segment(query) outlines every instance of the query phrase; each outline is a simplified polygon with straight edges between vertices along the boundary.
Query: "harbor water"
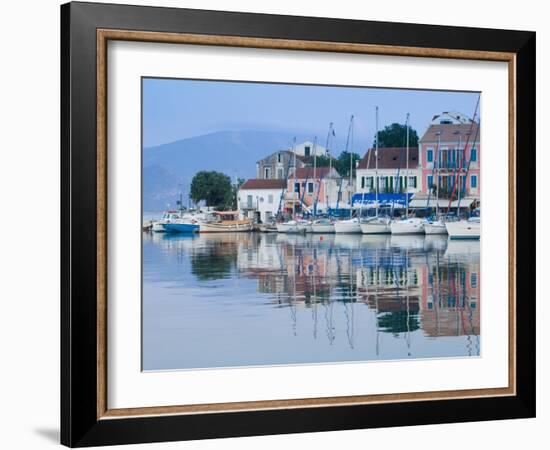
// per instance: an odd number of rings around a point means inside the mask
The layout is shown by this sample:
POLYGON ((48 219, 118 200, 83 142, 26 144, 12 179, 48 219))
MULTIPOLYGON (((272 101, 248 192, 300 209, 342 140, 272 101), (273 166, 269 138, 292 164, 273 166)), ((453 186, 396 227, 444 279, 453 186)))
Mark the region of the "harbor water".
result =
POLYGON ((169 370, 203 368, 348 362, 457 357, 475 357, 480 355, 480 241, 452 241, 443 236, 293 235, 243 232, 239 233, 186 234, 143 233, 143 257, 142 332, 143 370, 169 370))

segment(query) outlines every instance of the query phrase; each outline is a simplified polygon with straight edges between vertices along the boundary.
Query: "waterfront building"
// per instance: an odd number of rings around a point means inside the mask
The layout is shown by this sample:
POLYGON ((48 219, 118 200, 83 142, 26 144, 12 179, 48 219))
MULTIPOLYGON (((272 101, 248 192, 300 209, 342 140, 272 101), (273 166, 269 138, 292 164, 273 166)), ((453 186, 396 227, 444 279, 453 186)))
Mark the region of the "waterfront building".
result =
MULTIPOLYGON (((256 179, 271 179, 286 180, 291 170, 294 170, 294 156, 291 150, 281 150, 271 154, 256 162, 256 179)), ((305 167, 305 157, 297 155, 296 158, 296 166, 299 168, 305 167)))
POLYGON ((263 223, 268 222, 276 217, 279 208, 282 204, 283 194, 287 186, 287 179, 249 179, 242 184, 239 189, 237 199, 237 207, 240 213, 243 218, 250 218, 263 223))
POLYGON ((315 201, 317 198, 317 213, 327 212, 327 208, 344 208, 349 205, 353 189, 350 185, 348 178, 342 178, 335 168, 325 167, 303 167, 290 172, 287 182, 287 193, 285 197, 285 208, 292 211, 292 202, 296 203, 296 211, 307 212, 312 213, 315 201))
MULTIPOLYGON (((256 179, 287 179, 290 173, 294 168, 294 157, 293 148, 279 150, 256 162, 256 179)), ((296 154, 296 164, 297 168, 301 168, 313 165, 313 159, 315 155, 320 156, 325 156, 327 152, 324 146, 316 145, 310 141, 306 141, 295 145, 294 150, 296 154)))
MULTIPOLYGON (((419 141, 420 153, 420 163, 422 170, 422 193, 428 195, 430 190, 434 188, 437 182, 434 166, 439 171, 439 198, 448 198, 453 191, 459 173, 460 179, 461 198, 469 197, 473 201, 480 196, 480 141, 479 124, 473 121, 463 114, 454 112, 445 112, 440 115, 435 116, 428 128, 419 141)), ((454 197, 456 200, 457 192, 454 197)))
POLYGON ((409 147, 408 152, 408 175, 407 171, 407 147, 402 147, 378 148, 378 167, 376 167, 376 149, 372 148, 368 150, 358 164, 356 171, 357 175, 356 182, 357 188, 354 198, 354 206, 358 203, 368 207, 375 207, 376 181, 378 177, 378 199, 380 207, 391 204, 395 207, 403 207, 406 202, 405 193, 409 193, 409 199, 415 194, 422 190, 421 179, 422 172, 419 164, 418 147, 409 147))

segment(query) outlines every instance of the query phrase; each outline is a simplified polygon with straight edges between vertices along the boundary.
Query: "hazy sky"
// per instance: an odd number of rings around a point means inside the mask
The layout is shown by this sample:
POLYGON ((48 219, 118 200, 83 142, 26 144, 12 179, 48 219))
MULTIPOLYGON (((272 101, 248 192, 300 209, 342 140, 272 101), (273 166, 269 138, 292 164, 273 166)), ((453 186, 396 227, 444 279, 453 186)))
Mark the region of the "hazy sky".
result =
POLYGON ((355 116, 354 125, 355 142, 358 146, 371 145, 375 132, 375 106, 379 105, 379 129, 394 122, 405 123, 406 113, 410 112, 410 125, 422 136, 434 114, 455 110, 469 116, 473 115, 479 93, 366 88, 234 82, 203 81, 147 78, 143 82, 143 142, 145 147, 171 142, 181 139, 224 130, 247 130, 278 131, 289 133, 317 135, 320 143, 324 145, 329 123, 333 122, 338 141, 345 140, 351 113, 355 116))

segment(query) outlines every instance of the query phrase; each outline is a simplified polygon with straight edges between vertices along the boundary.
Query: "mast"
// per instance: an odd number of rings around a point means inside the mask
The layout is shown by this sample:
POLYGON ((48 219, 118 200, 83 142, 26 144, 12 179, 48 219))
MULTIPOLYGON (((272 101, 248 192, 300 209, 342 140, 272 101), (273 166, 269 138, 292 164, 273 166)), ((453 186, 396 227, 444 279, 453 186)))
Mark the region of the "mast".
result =
POLYGON ((406 184, 406 192, 405 190, 406 198, 406 210, 405 217, 408 218, 409 200, 408 192, 409 188, 408 183, 409 185, 409 113, 407 113, 406 120, 406 181, 405 186, 406 184))
POLYGON ((379 142, 378 144, 379 139, 378 132, 379 134, 378 127, 378 106, 376 106, 375 111, 376 132, 375 139, 375 194, 376 214, 377 217, 379 213, 379 190, 378 169, 378 148, 379 142))
POLYGON ((315 188, 317 183, 316 174, 316 152, 317 140, 317 136, 315 136, 314 139, 313 149, 314 155, 313 179, 313 187, 314 185, 313 192, 313 197, 314 195, 313 202, 313 220, 315 220, 316 212, 316 205, 315 194, 316 190, 315 188))
POLYGON ((436 175, 437 179, 436 186, 436 219, 438 218, 439 214, 439 206, 438 202, 439 198, 439 193, 440 165, 440 158, 439 154, 440 150, 441 134, 441 132, 438 132, 438 139, 437 154, 437 158, 434 162, 434 163, 436 167, 436 175))
MULTIPOLYGON (((462 158, 460 158, 460 163, 456 164, 458 165, 458 182, 457 187, 458 191, 457 198, 458 201, 457 206, 457 217, 460 218, 460 212, 459 208, 461 197, 461 182, 462 162, 462 158)), ((458 139, 459 137, 458 146, 458 152, 457 156, 461 155, 460 154, 461 140, 461 135, 459 130, 458 133, 458 139)))
POLYGON ((292 150, 293 148, 293 159, 294 169, 293 173, 292 194, 292 218, 294 221, 295 215, 295 201, 296 187, 295 189, 296 181, 296 169, 297 171, 296 162, 296 136, 295 138, 294 136, 292 150))
POLYGON ((350 121, 350 127, 348 135, 348 140, 351 134, 351 139, 350 162, 349 185, 349 190, 350 212, 350 220, 352 216, 352 196, 353 168, 353 123, 354 117, 352 114, 350 121))
MULTIPOLYGON (((330 144, 331 134, 333 137, 334 133, 333 126, 333 122, 329 122, 329 128, 327 136, 326 145, 326 151, 328 155, 329 161, 329 171, 328 173, 329 177, 332 172, 332 161, 330 149, 330 144)), ((327 188, 325 192, 325 197, 327 209, 327 214, 330 208, 330 199, 328 189, 331 185, 330 181, 328 185, 327 186, 325 182, 326 189, 327 188)))

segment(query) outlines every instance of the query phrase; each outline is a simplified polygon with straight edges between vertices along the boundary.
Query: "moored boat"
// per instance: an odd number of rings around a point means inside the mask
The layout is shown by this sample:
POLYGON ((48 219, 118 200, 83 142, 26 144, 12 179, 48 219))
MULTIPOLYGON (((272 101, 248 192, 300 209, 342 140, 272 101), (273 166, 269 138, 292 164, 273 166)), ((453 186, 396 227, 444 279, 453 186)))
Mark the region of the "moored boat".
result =
POLYGON ((336 233, 362 233, 361 227, 358 218, 352 218, 350 219, 338 221, 334 223, 334 228, 336 233))
POLYGON ((252 221, 249 219, 238 219, 239 211, 221 211, 212 213, 217 219, 200 223, 199 233, 219 232, 246 232, 252 230, 252 221))
POLYGON ((165 225, 181 219, 182 216, 180 211, 165 211, 160 219, 151 221, 151 225, 150 229, 154 232, 166 232, 165 225))
POLYGON ((311 232, 314 233, 334 233, 335 231, 334 225, 330 219, 319 219, 314 221, 311 225, 311 232))
POLYGON ((166 232, 173 233, 193 233, 199 231, 199 223, 187 220, 181 219, 180 220, 176 220, 169 223, 165 223, 163 226, 166 232))
POLYGON ((360 222, 361 230, 363 234, 390 234, 391 232, 390 223, 391 225, 391 220, 389 217, 385 217, 375 216, 376 217, 369 218, 360 222))
POLYGON ((276 227, 277 228, 277 232, 282 233, 305 233, 306 231, 307 223, 294 220, 291 220, 286 222, 278 223, 276 227))
POLYGON ((424 228, 425 234, 428 235, 436 235, 447 234, 447 232, 445 224, 446 223, 441 220, 432 220, 434 221, 429 221, 425 223, 424 228))
POLYGON ((390 226, 392 235, 409 234, 424 234, 425 220, 418 218, 407 218, 405 219, 399 220, 392 222, 390 226))
POLYGON ((453 222, 449 222, 445 223, 447 232, 449 235, 450 239, 480 239, 480 217, 472 217, 467 220, 462 220, 453 222))

